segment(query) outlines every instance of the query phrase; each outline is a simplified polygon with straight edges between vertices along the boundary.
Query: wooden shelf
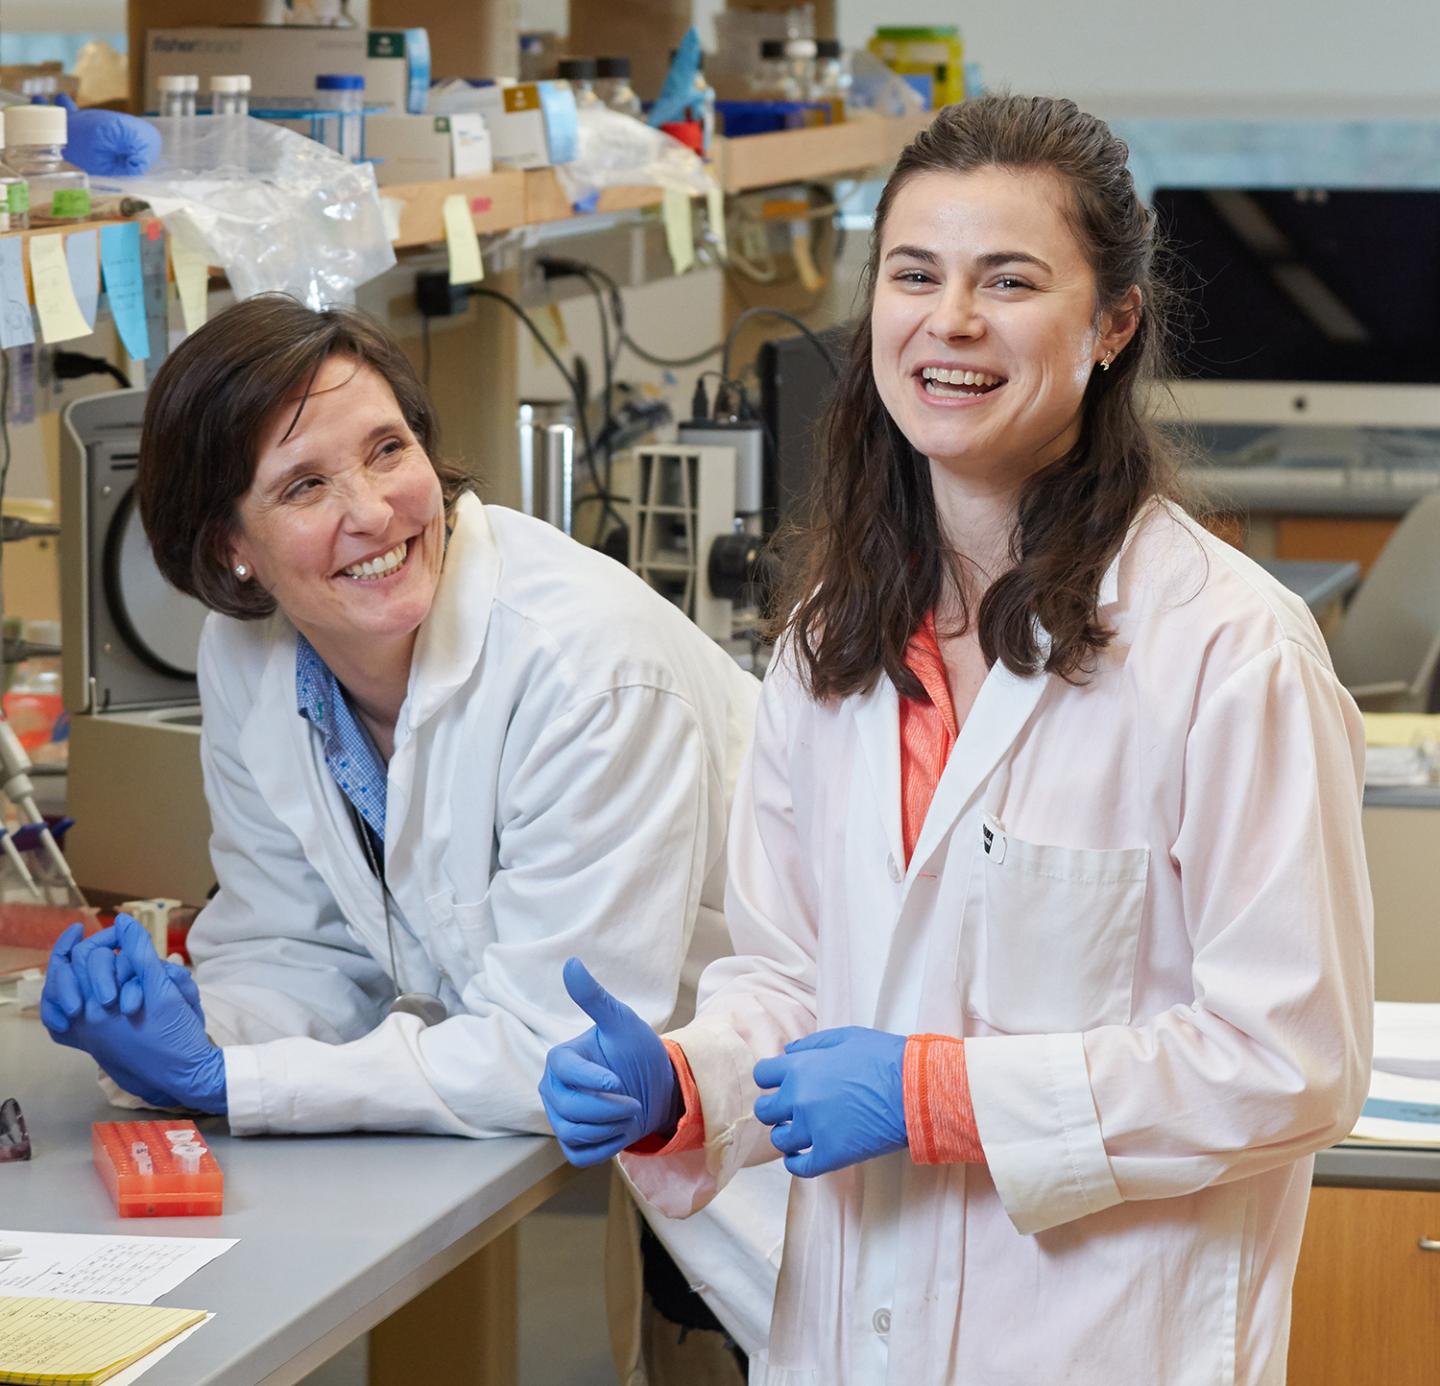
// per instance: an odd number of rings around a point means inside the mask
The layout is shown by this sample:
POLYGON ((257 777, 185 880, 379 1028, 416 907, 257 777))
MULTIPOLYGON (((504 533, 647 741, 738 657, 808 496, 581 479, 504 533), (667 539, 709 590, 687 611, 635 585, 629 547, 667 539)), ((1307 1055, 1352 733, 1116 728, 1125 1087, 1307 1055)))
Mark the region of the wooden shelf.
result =
MULTIPOLYGON (((717 139, 715 167, 723 189, 731 193, 852 173, 892 163, 906 143, 931 120, 931 113, 897 119, 860 119, 833 126, 752 136, 733 140, 717 139)), ((475 228, 480 234, 499 233, 527 225, 556 222, 586 215, 574 213, 553 169, 523 171, 501 170, 486 176, 381 187, 380 195, 401 204, 399 235, 393 245, 399 250, 444 242, 442 210, 446 197, 459 193, 468 199, 475 228)), ((662 190, 648 185, 602 189, 595 211, 604 215, 660 206, 662 190)), ((64 234, 91 229, 115 217, 0 235, 22 237, 57 232, 64 234)))
POLYGON ((933 112, 925 112, 907 118, 862 118, 836 125, 758 135, 720 142, 717 158, 722 186, 728 194, 798 181, 810 181, 892 164, 909 141, 933 120, 933 112))

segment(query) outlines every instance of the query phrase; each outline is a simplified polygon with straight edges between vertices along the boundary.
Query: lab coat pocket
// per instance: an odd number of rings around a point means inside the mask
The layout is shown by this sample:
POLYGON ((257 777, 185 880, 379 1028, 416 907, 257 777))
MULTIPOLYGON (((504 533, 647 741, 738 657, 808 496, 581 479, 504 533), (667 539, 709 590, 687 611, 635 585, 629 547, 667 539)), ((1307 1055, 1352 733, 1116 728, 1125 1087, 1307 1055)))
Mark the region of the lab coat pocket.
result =
POLYGON ((471 903, 455 902, 452 892, 446 891, 427 899, 433 930, 435 961, 446 972, 457 993, 463 994, 466 984, 481 969, 485 950, 495 939, 495 931, 488 900, 471 903))
POLYGON ((1132 987, 1149 863, 1149 848, 1099 850, 1061 847, 1027 842, 1008 833, 995 817, 984 816, 959 959, 966 1011, 1001 1032, 1023 1034, 1080 1031, 1106 1024, 1127 1024, 1131 1017, 1132 987))

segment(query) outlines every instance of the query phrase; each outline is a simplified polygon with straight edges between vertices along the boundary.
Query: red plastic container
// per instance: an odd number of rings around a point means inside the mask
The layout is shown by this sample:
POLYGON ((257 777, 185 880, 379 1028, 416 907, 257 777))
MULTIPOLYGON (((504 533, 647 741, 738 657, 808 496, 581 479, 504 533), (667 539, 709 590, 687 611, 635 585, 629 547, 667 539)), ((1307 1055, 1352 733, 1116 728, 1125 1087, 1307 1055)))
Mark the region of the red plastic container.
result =
POLYGON ((196 1145, 206 1144, 192 1121, 173 1120, 99 1123, 92 1124, 92 1152, 95 1165, 121 1217, 210 1216, 223 1212, 223 1174, 207 1148, 200 1157, 198 1171, 186 1173, 165 1132, 186 1131, 196 1145), (142 1141, 150 1157, 152 1173, 141 1173, 133 1146, 142 1141))

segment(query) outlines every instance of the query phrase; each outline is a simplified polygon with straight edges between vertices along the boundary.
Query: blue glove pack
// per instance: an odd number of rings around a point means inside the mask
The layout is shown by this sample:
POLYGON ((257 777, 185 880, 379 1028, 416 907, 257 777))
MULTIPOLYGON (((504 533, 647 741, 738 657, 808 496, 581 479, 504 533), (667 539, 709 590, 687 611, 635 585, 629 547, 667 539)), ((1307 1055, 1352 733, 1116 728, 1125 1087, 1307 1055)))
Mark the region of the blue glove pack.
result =
POLYGON ((160 152, 162 142, 159 130, 148 122, 123 113, 97 108, 78 108, 69 96, 62 94, 56 99, 68 112, 68 140, 62 155, 69 162, 92 176, 108 177, 144 174, 153 166, 160 152))
POLYGON ((85 939, 82 924, 73 924, 58 938, 50 957, 40 1004, 40 1017, 56 1042, 88 1052, 117 1084, 154 1107, 187 1107, 211 1113, 226 1112, 224 1052, 207 1037, 198 989, 186 969, 160 960, 143 925, 121 913, 114 926, 85 939))
POLYGON ((648 1135, 674 1129, 681 1115, 681 1093, 667 1049, 651 1027, 630 1008, 612 997, 575 957, 565 963, 563 976, 567 992, 596 1024, 581 1035, 550 1050, 539 1090, 547 1115, 568 1161, 582 1168, 601 1163, 648 1135))
POLYGON ((767 1092, 755 1102, 755 1117, 772 1128, 771 1140, 791 1174, 809 1178, 908 1147, 903 1090, 904 1036, 862 1027, 844 1027, 819 1031, 790 1043, 781 1055, 758 1062, 754 1069, 754 1081, 767 1092))

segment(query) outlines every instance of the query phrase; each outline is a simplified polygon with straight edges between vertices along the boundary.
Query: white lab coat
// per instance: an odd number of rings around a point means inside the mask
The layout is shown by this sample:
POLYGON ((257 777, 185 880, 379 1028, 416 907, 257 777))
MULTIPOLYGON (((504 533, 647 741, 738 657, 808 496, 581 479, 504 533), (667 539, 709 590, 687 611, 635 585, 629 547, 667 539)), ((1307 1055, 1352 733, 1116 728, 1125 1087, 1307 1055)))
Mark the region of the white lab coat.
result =
POLYGON ((706 972, 697 1020, 676 1032, 697 1078, 708 1141, 701 1152, 621 1161, 639 1193, 673 1216, 700 1207, 744 1166, 773 1157, 767 1130, 753 1118, 752 1064, 813 1029, 849 1024, 965 1036, 969 1083, 988 1166, 915 1166, 904 1151, 813 1180, 794 1180, 769 1352, 751 1376, 766 1386, 943 1386, 1279 1386, 1285 1379, 1289 1300, 1316 1150, 1347 1134, 1367 1090, 1372 1006, 1371 909, 1360 827, 1362 725, 1304 605, 1255 565, 1165 504, 1146 508, 1099 588, 1100 616, 1117 634, 1084 684, 992 668, 960 732, 907 870, 902 859, 897 693, 886 679, 867 694, 820 706, 806 696, 787 657, 772 667, 732 818, 727 913, 736 953, 706 972))
MULTIPOLYGON (((758 685, 675 609, 617 563, 578 545, 550 526, 466 496, 459 501, 434 606, 421 629, 388 772, 385 853, 399 972, 406 989, 439 994, 450 1018, 428 1030, 412 1015, 383 1016, 394 992, 380 891, 312 729, 295 711, 295 631, 283 617, 250 624, 212 614, 201 641, 202 755, 219 893, 197 918, 189 942, 210 1033, 224 1047, 230 1129, 237 1134, 385 1130, 480 1136, 550 1131, 536 1090, 548 1049, 590 1023, 563 991, 561 964, 573 953, 653 1025, 693 1009, 693 985, 704 963, 729 950, 722 911, 727 806, 751 731, 758 685)), ((743 1343, 764 1341, 783 1226, 784 1170, 752 1183, 699 1234, 684 1228, 681 1261, 743 1343), (744 1268, 714 1289, 708 1265, 744 1268)))

